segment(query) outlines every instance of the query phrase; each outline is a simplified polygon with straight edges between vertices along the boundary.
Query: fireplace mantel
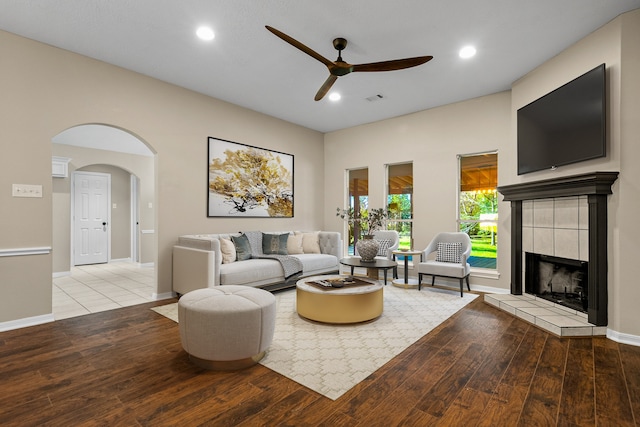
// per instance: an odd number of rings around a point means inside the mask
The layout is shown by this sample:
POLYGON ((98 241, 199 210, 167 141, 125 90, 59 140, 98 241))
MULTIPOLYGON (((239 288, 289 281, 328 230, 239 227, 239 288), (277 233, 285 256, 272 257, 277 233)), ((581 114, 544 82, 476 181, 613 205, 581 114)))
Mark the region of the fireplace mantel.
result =
POLYGON ((503 200, 511 202, 511 294, 521 295, 523 290, 522 275, 523 260, 522 251, 522 201, 527 200, 588 195, 589 211, 589 281, 588 286, 589 296, 588 319, 590 323, 599 326, 606 326, 608 322, 608 314, 607 310, 608 302, 607 286, 608 268, 607 235, 607 195, 612 194, 611 186, 618 177, 619 172, 594 172, 585 174, 576 175, 504 186, 500 186, 496 189, 503 195, 503 200))
POLYGON ((583 195, 612 194, 611 186, 618 176, 618 172, 594 172, 591 173, 517 184, 497 187, 498 191, 504 196, 504 201, 530 200, 548 198, 583 195))

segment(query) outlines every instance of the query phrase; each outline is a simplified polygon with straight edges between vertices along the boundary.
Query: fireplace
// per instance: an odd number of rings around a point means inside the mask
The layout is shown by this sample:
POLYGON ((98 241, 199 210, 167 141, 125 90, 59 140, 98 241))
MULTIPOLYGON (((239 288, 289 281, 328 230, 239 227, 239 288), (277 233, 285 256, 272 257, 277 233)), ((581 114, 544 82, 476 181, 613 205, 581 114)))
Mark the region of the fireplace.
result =
POLYGON ((535 296, 584 313, 588 313, 588 262, 579 260, 526 252, 525 257, 525 292, 535 296))
POLYGON ((588 256, 586 293, 588 297, 586 303, 589 323, 598 326, 606 326, 608 322, 608 260, 607 241, 608 237, 607 196, 612 193, 611 187, 618 177, 618 172, 595 172, 591 173, 498 187, 498 191, 504 196, 504 201, 511 201, 511 294, 523 295, 523 279, 526 274, 523 253, 523 201, 528 201, 553 198, 562 198, 574 196, 586 196, 588 203, 588 256))

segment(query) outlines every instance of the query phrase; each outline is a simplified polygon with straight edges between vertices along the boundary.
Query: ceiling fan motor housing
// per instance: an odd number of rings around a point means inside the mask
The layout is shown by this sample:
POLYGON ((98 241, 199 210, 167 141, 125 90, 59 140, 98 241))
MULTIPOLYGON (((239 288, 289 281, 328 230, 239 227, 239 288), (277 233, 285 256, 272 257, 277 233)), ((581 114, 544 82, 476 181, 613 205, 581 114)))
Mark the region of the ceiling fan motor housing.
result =
POLYGON ((340 51, 345 49, 348 43, 346 39, 342 38, 335 38, 333 41, 333 45, 336 50, 340 51))

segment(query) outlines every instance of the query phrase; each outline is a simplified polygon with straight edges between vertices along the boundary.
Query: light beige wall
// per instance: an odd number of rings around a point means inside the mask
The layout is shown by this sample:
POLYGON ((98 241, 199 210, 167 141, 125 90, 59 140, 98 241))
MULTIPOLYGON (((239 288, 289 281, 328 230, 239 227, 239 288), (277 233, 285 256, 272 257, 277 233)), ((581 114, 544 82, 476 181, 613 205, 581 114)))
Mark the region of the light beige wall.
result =
POLYGON ((614 247, 618 249, 613 258, 609 258, 615 273, 615 284, 613 297, 609 306, 610 324, 618 331, 640 337, 640 311, 637 306, 640 299, 640 286, 638 286, 638 259, 640 240, 640 227, 638 223, 638 214, 640 210, 640 168, 638 164, 640 157, 640 77, 640 11, 622 15, 621 72, 620 80, 621 84, 620 105, 620 174, 616 191, 618 192, 618 206, 609 205, 609 215, 615 217, 617 225, 614 229, 614 247))
MULTIPOLYGON (((52 218, 51 139, 61 131, 80 124, 99 123, 115 126, 131 132, 156 152, 155 219, 158 253, 156 263, 158 294, 171 293, 171 249, 180 234, 247 230, 322 229, 324 208, 321 197, 323 186, 323 134, 103 63, 4 32, 0 32, 0 55, 3 65, 0 69, 0 118, 0 147, 3 153, 0 171, 0 237, 0 248, 20 248, 52 245, 52 218), (295 210, 293 219, 219 219, 206 217, 207 159, 207 135, 293 154, 295 158, 295 210), (36 199, 11 198, 11 183, 43 185, 44 198, 36 199)), ((51 290, 52 262, 51 255, 16 256, 1 259, 0 280, 4 296, 0 301, 0 323, 51 313, 51 290)))
MULTIPOLYGON (((383 207, 385 190, 385 165, 413 161, 414 188, 414 247, 424 249, 437 232, 457 230, 458 155, 498 150, 498 172, 507 167, 502 158, 502 150, 510 144, 510 92, 495 94, 387 120, 325 134, 325 223, 328 229, 343 232, 344 223, 334 215, 336 207, 346 207, 345 170, 368 167, 369 173, 369 198, 371 207, 383 207)), ((507 289, 509 285, 510 266, 508 234, 502 232, 509 208, 508 204, 500 203, 499 210, 501 232, 498 237, 498 263, 501 279, 490 279, 476 276, 471 280, 475 285, 507 289)))
MULTIPOLYGON (((112 229, 112 244, 111 259, 120 259, 130 257, 130 208, 128 198, 130 194, 129 174, 133 174, 139 178, 139 230, 154 230, 154 185, 155 181, 154 170, 154 158, 152 157, 60 144, 53 144, 52 149, 54 156, 71 158, 68 178, 54 178, 52 195, 53 213, 53 272, 67 272, 71 269, 70 224, 71 199, 70 194, 71 174, 78 169, 108 172, 104 168, 99 170, 88 166, 100 164, 118 166, 113 173, 126 173, 127 177, 122 176, 121 191, 113 187, 114 183, 112 180, 112 197, 117 198, 111 202, 117 204, 117 208, 112 210, 112 224, 117 230, 112 229)), ((139 257, 141 263, 154 263, 157 250, 155 239, 144 239, 139 231, 140 246, 139 257)))
POLYGON ((606 62, 608 86, 607 124, 608 150, 607 157, 561 167, 554 171, 542 171, 520 176, 516 175, 516 148, 513 144, 505 154, 505 160, 513 167, 500 184, 508 184, 534 181, 595 171, 619 171, 620 175, 613 187, 613 194, 608 199, 608 241, 609 329, 624 339, 625 335, 640 336, 640 312, 637 308, 637 303, 640 299, 640 287, 636 286, 637 274, 634 267, 640 235, 637 224, 637 213, 640 206, 640 168, 636 165, 640 155, 637 139, 640 129, 637 119, 640 115, 640 89, 637 77, 640 73, 640 56, 638 49, 640 38, 640 9, 620 16, 517 81, 512 85, 512 139, 515 140, 516 110, 521 107, 600 64, 606 62))

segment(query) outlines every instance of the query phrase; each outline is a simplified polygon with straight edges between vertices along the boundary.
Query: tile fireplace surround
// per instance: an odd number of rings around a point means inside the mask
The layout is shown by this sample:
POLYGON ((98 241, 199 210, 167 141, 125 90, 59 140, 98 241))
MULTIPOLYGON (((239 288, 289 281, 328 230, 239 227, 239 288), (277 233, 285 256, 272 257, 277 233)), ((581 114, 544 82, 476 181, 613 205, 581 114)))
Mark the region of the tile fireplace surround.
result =
MULTIPOLYGON (((607 200, 607 196, 612 193, 611 187, 618 176, 618 172, 594 172, 584 174, 498 187, 498 191, 504 196, 504 201, 511 201, 511 295, 497 295, 491 303, 535 324, 545 322, 544 316, 553 316, 548 310, 564 312, 561 307, 550 307, 533 295, 523 294, 524 252, 532 252, 584 260, 589 262, 588 281, 588 314, 580 313, 568 314, 574 317, 567 326, 584 327, 577 335, 602 335, 608 323, 608 301, 607 200), (534 313, 542 313, 539 317, 534 313)), ((558 335, 576 335, 555 327, 544 327, 558 335)), ((559 324, 568 323, 566 319, 559 324)))

